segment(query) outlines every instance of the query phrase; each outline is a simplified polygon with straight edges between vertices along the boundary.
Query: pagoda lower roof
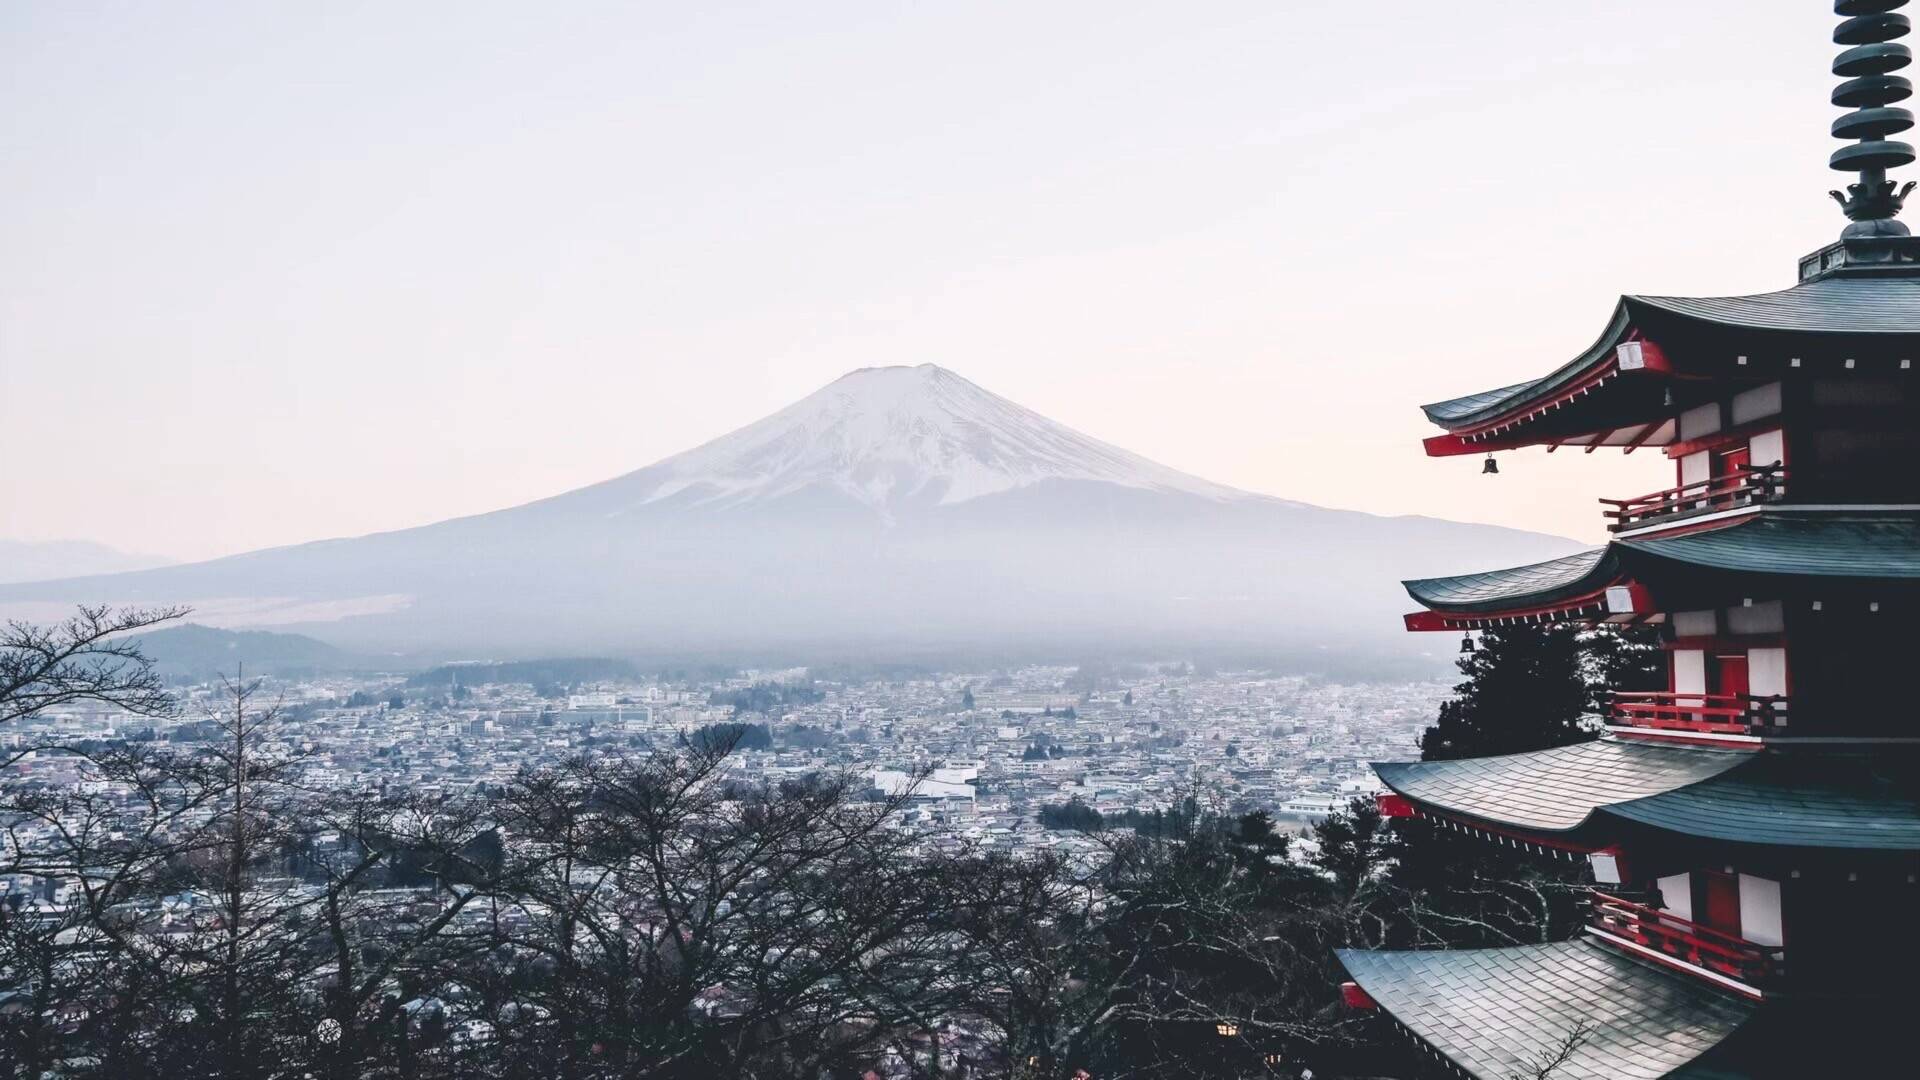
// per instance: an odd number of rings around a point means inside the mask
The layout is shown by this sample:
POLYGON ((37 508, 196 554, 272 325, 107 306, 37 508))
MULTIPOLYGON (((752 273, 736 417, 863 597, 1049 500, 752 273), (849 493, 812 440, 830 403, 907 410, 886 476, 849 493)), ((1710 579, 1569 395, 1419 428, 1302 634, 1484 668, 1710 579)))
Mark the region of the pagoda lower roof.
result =
POLYGON ((1700 982, 1637 961, 1589 939, 1548 944, 1473 950, 1395 951, 1336 950, 1337 956, 1360 986, 1401 1025, 1471 1077, 1493 1080, 1533 1075, 1578 1031, 1586 1036, 1552 1073, 1556 1080, 1647 1080, 1667 1076, 1722 1043, 1754 1015, 1756 1005, 1700 982))
POLYGON ((1780 847, 1845 848, 1881 851, 1920 851, 1920 762, 1910 751, 1881 749, 1876 752, 1801 751, 1756 754, 1740 766, 1701 782, 1603 808, 1606 814, 1686 836, 1780 847))
MULTIPOLYGON (((1589 430, 1626 430, 1632 423, 1653 420, 1653 414, 1640 415, 1659 395, 1600 393, 1606 383, 1622 374, 1668 370, 1665 351, 1655 347, 1655 365, 1623 364, 1617 349, 1631 341, 1675 342, 1790 335, 1801 342, 1810 336, 1876 341, 1899 335, 1920 335, 1920 276, 1903 275, 1883 277, 1835 277, 1804 282, 1782 291, 1744 296, 1699 298, 1643 295, 1622 296, 1605 330, 1589 348, 1545 376, 1422 406, 1427 418, 1453 435, 1486 441, 1487 448, 1557 441, 1582 427, 1580 423, 1555 414, 1553 433, 1530 437, 1513 430, 1571 406, 1592 413, 1589 430)), ((1444 439, 1428 440, 1431 453, 1464 453, 1474 448, 1444 439)), ((1815 354, 1806 358, 1817 365, 1826 358, 1815 354)), ((1638 444, 1638 435, 1615 442, 1638 444)))
POLYGON ((1621 540, 1614 545, 1631 555, 1645 556, 1708 569, 1797 576, 1843 577, 1867 580, 1920 579, 1920 517, 1912 513, 1832 512, 1797 510, 1791 507, 1770 507, 1730 525, 1710 530, 1621 540))
POLYGON ((1920 580, 1920 516, 1912 513, 1830 512, 1771 506, 1718 527, 1697 531, 1616 540, 1605 547, 1510 569, 1403 581, 1409 596, 1430 610, 1461 615, 1545 610, 1578 598, 1597 595, 1616 583, 1657 579, 1678 569, 1703 569, 1746 574, 1886 581, 1920 580))
POLYGON ((1554 559, 1512 568, 1444 577, 1408 580, 1402 583, 1411 597, 1431 610, 1465 613, 1493 612, 1520 607, 1540 607, 1592 593, 1617 579, 1619 572, 1617 556, 1608 548, 1597 548, 1554 559))
POLYGON ((1753 1018, 1709 1052, 1669 1075, 1669 1080, 1767 1080, 1784 1077, 1894 1077, 1912 1071, 1911 1001, 1895 987, 1895 992, 1771 998, 1757 1005, 1753 1018))
POLYGON ((1751 758, 1753 752, 1608 739, 1600 739, 1545 750, 1491 757, 1429 762, 1373 763, 1373 770, 1390 789, 1416 803, 1483 822, 1535 832, 1564 833, 1582 827, 1601 807, 1657 795, 1706 780, 1742 765, 1751 758))
POLYGON ((1604 739, 1528 753, 1449 761, 1374 764, 1381 781, 1396 793, 1438 814, 1536 835, 1570 834, 1602 819, 1645 826, 1686 837, 1778 847, 1920 852, 1920 755, 1905 749, 1878 748, 1871 752, 1827 746, 1753 751, 1604 739))

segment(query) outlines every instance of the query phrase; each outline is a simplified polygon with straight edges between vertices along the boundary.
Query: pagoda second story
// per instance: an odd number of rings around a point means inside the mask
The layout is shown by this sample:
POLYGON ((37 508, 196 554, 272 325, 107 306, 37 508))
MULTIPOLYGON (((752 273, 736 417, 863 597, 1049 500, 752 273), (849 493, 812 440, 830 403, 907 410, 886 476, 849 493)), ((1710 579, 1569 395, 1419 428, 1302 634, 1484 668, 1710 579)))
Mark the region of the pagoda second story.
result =
POLYGON ((1565 623, 1656 626, 1666 653, 1665 688, 1615 694, 1604 720, 1612 733, 1623 738, 1709 745, 1884 743, 1920 745, 1920 717, 1900 705, 1910 689, 1908 668, 1920 606, 1920 508, 1864 501, 1843 506, 1788 504, 1748 507, 1715 520, 1618 537, 1603 547, 1529 566, 1405 582, 1408 592, 1425 609, 1406 616, 1408 629, 1466 634, 1487 628, 1565 623))
POLYGON ((1884 1075, 1877 1054, 1905 1032, 1891 1015, 1912 1009, 1920 930, 1920 724, 1906 667, 1920 642, 1920 246, 1897 219, 1908 190, 1885 175, 1915 155, 1890 137, 1913 126, 1908 97, 1905 0, 1838 0, 1834 135, 1847 141, 1829 163, 1857 178, 1835 197, 1849 222, 1838 240, 1799 260, 1795 284, 1772 294, 1707 298, 1623 296, 1596 342, 1545 376, 1424 407, 1443 432, 1425 441, 1429 456, 1486 455, 1529 448, 1665 454, 1673 483, 1652 493, 1596 493, 1605 545, 1544 563, 1404 582, 1419 610, 1405 617, 1408 630, 1471 636, 1486 629, 1557 625, 1654 627, 1664 652, 1664 686, 1613 693, 1590 741, 1501 757, 1378 764, 1385 812, 1587 870, 1593 889, 1586 932, 1572 940, 1507 950, 1341 953, 1355 980, 1349 1002, 1384 1009, 1448 1074, 1507 1078, 1583 1031, 1553 1075, 1571 1077, 1884 1075))

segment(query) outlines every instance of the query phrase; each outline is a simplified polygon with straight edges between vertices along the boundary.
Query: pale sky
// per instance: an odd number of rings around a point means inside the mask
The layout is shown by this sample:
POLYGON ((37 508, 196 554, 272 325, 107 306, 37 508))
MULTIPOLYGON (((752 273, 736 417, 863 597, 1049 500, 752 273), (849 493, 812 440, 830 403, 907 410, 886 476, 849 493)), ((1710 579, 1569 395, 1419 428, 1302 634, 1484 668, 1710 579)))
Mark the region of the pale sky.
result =
POLYGON ((1599 534, 1596 495, 1631 495, 1672 482, 1659 454, 1508 453, 1492 479, 1471 459, 1425 459, 1418 404, 1545 374, 1595 339, 1620 292, 1730 294, 1788 287, 1797 255, 1835 239, 1844 221, 1829 200, 1831 4, 1823 0, 1328 0, 956 3, 94 3, 17 0, 0 7, 0 488, 0 538, 84 538, 185 559, 408 526, 515 504, 627 472, 751 421, 860 366, 934 362, 1083 431, 1217 482, 1326 505, 1494 522, 1583 537, 1599 534))

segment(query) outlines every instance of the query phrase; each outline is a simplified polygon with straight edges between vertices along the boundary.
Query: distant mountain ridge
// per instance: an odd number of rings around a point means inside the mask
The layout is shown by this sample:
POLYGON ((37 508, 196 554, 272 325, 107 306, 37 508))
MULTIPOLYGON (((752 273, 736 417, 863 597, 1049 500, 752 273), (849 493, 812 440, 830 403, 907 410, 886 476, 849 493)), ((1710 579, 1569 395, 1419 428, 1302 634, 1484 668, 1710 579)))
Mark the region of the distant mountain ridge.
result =
POLYGON ((446 687, 495 683, 515 683, 565 685, 619 680, 632 682, 642 676, 631 662, 609 658, 584 657, 580 658, 545 658, 537 660, 492 662, 487 661, 446 664, 410 675, 405 684, 411 687, 446 687))
POLYGON ((1408 604, 1395 579, 1535 561, 1578 550, 1571 540, 1480 525, 1332 510, 1233 489, 1173 470, 1055 423, 936 366, 857 370, 760 422, 621 477, 521 506, 407 530, 307 544, 132 574, 0 587, 0 613, 82 600, 193 605, 201 622, 301 630, 353 650, 458 656, 620 655, 667 659, 737 658, 871 662, 945 655, 1082 658, 1105 652, 1211 649, 1295 659, 1444 653, 1449 644, 1402 633, 1398 616, 1408 604))
POLYGON ((234 631, 188 623, 163 627, 130 638, 155 664, 156 669, 165 677, 207 678, 223 674, 230 676, 279 675, 375 670, 382 666, 378 661, 354 654, 306 635, 260 631, 234 631))
POLYGON ((0 539, 0 583, 18 583, 140 570, 172 564, 173 560, 157 556, 125 552, 103 544, 82 540, 31 541, 0 539))

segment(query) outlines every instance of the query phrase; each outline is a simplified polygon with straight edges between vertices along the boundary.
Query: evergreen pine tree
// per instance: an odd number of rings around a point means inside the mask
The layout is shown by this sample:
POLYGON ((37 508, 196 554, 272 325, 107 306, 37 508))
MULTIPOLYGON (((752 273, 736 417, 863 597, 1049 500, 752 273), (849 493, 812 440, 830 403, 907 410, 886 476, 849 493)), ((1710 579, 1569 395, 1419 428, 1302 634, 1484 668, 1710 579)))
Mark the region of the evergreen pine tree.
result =
POLYGON ((1594 737, 1582 722, 1590 707, 1592 696, 1585 675, 1579 630, 1567 626, 1492 629, 1482 633, 1479 646, 1456 662, 1465 679, 1454 687, 1455 696, 1442 703, 1436 723, 1422 734, 1421 748, 1423 760, 1444 760, 1514 753, 1570 744, 1594 737))
POLYGON ((1657 626, 1598 627, 1584 635, 1585 669, 1596 712, 1605 711, 1608 691, 1637 692, 1663 690, 1667 688, 1667 660, 1657 626))
POLYGON ((1662 685, 1663 659, 1655 629, 1646 627, 1585 629, 1565 625, 1484 630, 1477 648, 1459 659, 1457 666, 1465 678, 1441 707, 1437 720, 1421 737, 1423 760, 1446 760, 1532 751, 1584 741, 1598 734, 1594 721, 1604 709, 1609 690, 1651 690, 1662 685))

